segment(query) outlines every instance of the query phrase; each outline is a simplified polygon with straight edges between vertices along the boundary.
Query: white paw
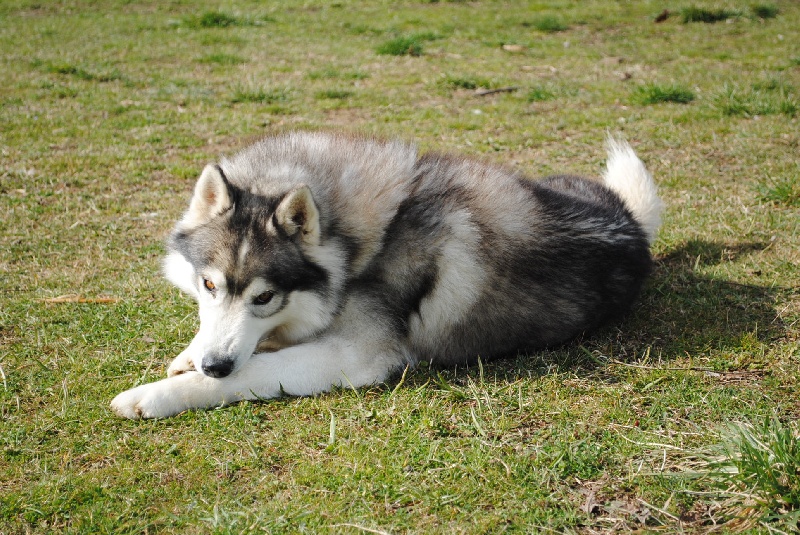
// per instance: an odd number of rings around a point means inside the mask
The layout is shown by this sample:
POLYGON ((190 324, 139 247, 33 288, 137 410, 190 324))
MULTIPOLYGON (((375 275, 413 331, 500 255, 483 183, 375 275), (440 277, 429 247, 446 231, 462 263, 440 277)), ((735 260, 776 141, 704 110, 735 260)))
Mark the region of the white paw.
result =
POLYGON ((189 358, 179 358, 174 359, 168 368, 167 373, 167 377, 172 377, 191 371, 196 371, 193 361, 189 358))
POLYGON ((151 418, 161 418, 171 416, 183 411, 186 407, 177 405, 175 398, 160 380, 159 382, 142 385, 123 392, 115 397, 111 403, 112 410, 119 416, 130 419, 151 418))

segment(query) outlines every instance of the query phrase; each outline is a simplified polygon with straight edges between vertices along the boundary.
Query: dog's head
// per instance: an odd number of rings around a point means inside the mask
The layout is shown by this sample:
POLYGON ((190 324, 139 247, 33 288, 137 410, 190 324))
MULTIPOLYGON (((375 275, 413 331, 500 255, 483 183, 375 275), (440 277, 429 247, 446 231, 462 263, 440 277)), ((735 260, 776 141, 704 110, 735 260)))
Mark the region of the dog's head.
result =
POLYGON ((254 194, 233 185, 219 166, 210 165, 205 168, 198 181, 188 210, 171 235, 168 246, 170 251, 164 265, 167 278, 198 300, 201 329, 197 334, 203 354, 193 356, 196 370, 211 377, 224 377, 238 370, 262 342, 290 343, 320 330, 330 323, 333 312, 330 302, 330 272, 317 261, 321 246, 321 233, 319 209, 308 187, 301 184, 278 196, 267 197, 254 194))

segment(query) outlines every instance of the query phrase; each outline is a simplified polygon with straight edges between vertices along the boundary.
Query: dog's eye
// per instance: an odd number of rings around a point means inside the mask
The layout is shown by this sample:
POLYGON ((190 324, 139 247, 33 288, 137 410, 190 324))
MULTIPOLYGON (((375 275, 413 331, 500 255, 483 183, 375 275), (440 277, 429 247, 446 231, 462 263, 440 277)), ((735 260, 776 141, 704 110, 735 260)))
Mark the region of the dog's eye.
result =
POLYGON ((203 278, 203 284, 206 289, 210 292, 216 291, 216 287, 214 283, 210 280, 206 278, 203 278))
POLYGON ((256 305, 265 305, 269 303, 272 299, 274 295, 272 291, 265 291, 254 298, 253 303, 256 305))

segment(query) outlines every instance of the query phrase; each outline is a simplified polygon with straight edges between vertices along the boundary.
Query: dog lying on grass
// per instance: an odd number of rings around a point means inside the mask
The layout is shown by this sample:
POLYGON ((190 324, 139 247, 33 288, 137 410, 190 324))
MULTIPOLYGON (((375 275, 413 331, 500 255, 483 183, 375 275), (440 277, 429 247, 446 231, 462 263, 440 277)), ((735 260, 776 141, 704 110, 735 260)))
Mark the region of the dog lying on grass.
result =
POLYGON ((110 405, 118 415, 129 418, 155 418, 252 399, 317 394, 338 386, 358 387, 384 382, 398 371, 423 361, 446 367, 557 345, 621 316, 630 308, 651 268, 649 246, 659 226, 662 205, 649 172, 626 142, 609 138, 607 168, 601 182, 562 174, 534 181, 518 173, 469 159, 435 154, 418 154, 414 145, 319 133, 292 133, 268 138, 201 172, 189 208, 170 236, 164 268, 167 278, 199 302, 200 330, 190 344, 168 367, 168 378, 118 394, 110 405))

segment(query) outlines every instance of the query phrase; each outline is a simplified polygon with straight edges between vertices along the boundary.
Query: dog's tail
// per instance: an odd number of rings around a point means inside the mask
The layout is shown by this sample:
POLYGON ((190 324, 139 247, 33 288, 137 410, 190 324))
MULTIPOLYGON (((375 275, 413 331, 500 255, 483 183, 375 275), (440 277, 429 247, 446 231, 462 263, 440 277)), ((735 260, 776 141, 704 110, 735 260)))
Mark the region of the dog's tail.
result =
POLYGON ((658 229, 661 223, 661 215, 664 205, 657 192, 655 182, 643 163, 626 141, 609 136, 607 140, 607 149, 608 153, 607 168, 603 176, 605 185, 620 196, 637 221, 642 227, 645 232, 650 243, 654 241, 658 229))

